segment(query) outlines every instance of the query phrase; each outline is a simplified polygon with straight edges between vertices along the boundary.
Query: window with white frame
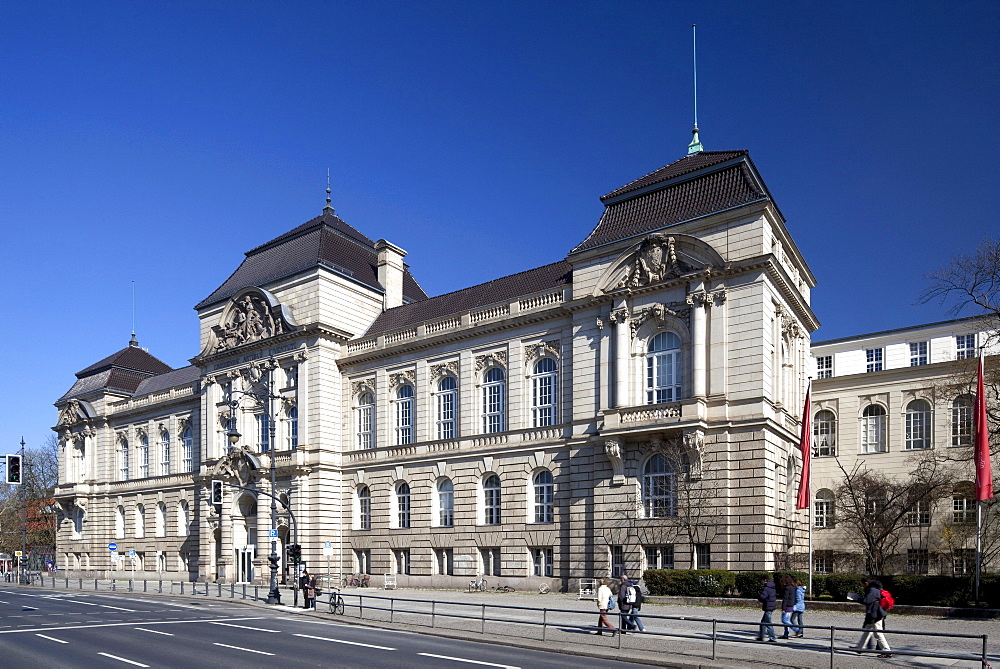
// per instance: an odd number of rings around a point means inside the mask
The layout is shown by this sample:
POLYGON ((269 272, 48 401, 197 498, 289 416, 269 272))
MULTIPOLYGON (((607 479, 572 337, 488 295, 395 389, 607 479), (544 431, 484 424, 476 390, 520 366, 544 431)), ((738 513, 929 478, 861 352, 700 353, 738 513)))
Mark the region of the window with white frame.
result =
POLYGON ((963 395, 955 398, 952 403, 951 410, 951 445, 955 447, 968 446, 972 445, 973 427, 973 398, 967 395, 963 395))
POLYGON ((929 569, 929 553, 927 549, 907 549, 907 573, 914 574, 927 574, 929 569))
POLYGON ((177 516, 178 536, 184 537, 189 535, 190 531, 190 508, 188 502, 185 500, 181 500, 177 506, 177 516))
POLYGON ((883 356, 884 350, 881 348, 875 348, 871 349, 866 349, 866 360, 867 364, 866 371, 869 373, 883 370, 883 356))
POLYGON ((480 554, 482 565, 482 573, 485 575, 490 575, 498 577, 502 575, 501 552, 500 548, 496 547, 480 548, 480 554))
POLYGON ((647 404, 652 404, 677 401, 681 399, 681 347, 680 338, 672 332, 665 331, 657 334, 651 338, 647 346, 646 365, 646 393, 647 404))
POLYGON ((547 427, 556 423, 557 367, 555 360, 545 357, 535 363, 531 381, 532 395, 532 427, 547 427))
POLYGON ((878 520, 887 507, 887 503, 883 494, 877 491, 870 491, 865 495, 864 504, 864 511, 866 520, 870 522, 878 520))
POLYGON ((817 379, 831 378, 833 375, 833 356, 816 356, 817 374, 817 379))
POLYGON ((930 525, 931 519, 931 507, 929 501, 925 500, 917 500, 914 504, 906 513, 905 518, 905 522, 907 526, 926 526, 930 525))
POLYGON ((837 423, 835 414, 829 410, 821 410, 815 414, 813 422, 813 455, 819 457, 836 456, 836 435, 837 423))
POLYGON ((256 434, 258 452, 263 453, 269 452, 271 448, 271 419, 269 415, 265 413, 255 414, 256 434))
POLYGON ((129 444, 127 438, 122 437, 119 441, 119 476, 121 481, 128 481, 130 473, 130 457, 129 444))
POLYGON ((924 450, 931 448, 931 406, 927 401, 918 399, 908 403, 905 414, 905 450, 924 450))
POLYGON ((952 573, 955 575, 967 575, 972 574, 975 568, 975 556, 976 554, 974 549, 954 549, 952 559, 952 573))
POLYGON ((410 527, 410 506, 411 498, 409 485, 405 482, 399 482, 396 487, 397 528, 405 529, 410 527))
POLYGON ((413 432, 414 390, 412 385, 408 384, 404 384, 397 389, 395 401, 396 424, 395 428, 397 445, 406 445, 413 443, 413 432))
POLYGON ((541 577, 552 577, 554 572, 554 550, 550 547, 532 548, 533 568, 533 575, 541 577))
POLYGON ((142 504, 138 504, 135 508, 135 538, 145 538, 145 509, 142 504))
POLYGON ((699 544, 695 544, 696 569, 711 569, 711 545, 707 543, 701 543, 699 544))
POLYGON ((861 439, 862 453, 880 453, 886 451, 886 410, 880 405, 873 404, 866 406, 863 412, 861 427, 862 434, 861 439))
POLYGON ((815 551, 813 557, 813 565, 815 573, 827 574, 833 572, 833 558, 829 551, 815 551))
POLYGON ((822 489, 816 492, 814 503, 814 527, 818 529, 828 529, 835 527, 834 516, 834 496, 832 491, 828 489, 822 489))
POLYGON ((457 380, 451 375, 443 377, 438 383, 436 400, 437 408, 437 438, 441 440, 448 439, 454 439, 456 435, 457 380))
POLYGON ((120 506, 116 507, 115 520, 115 539, 121 539, 125 538, 125 524, 126 520, 124 507, 120 506))
POLYGON ((150 466, 148 436, 144 433, 139 434, 137 454, 138 463, 138 474, 140 478, 147 478, 150 474, 150 466))
POLYGON ((166 537, 166 507, 164 502, 157 502, 155 509, 155 537, 166 537))
POLYGON ((437 487, 438 517, 438 525, 442 527, 452 527, 454 524, 454 490, 452 480, 445 478, 438 482, 437 487))
POLYGON ((397 549, 394 551, 395 555, 395 574, 409 575, 411 571, 410 549, 397 549))
POLYGON ((977 357, 976 334, 956 335, 956 359, 960 360, 977 357))
POLYGON ((663 454, 656 454, 647 460, 643 468, 642 483, 642 498, 644 514, 646 518, 676 517, 677 507, 676 473, 672 464, 663 454))
POLYGON ((493 367, 485 373, 482 389, 483 411, 483 433, 489 433, 502 432, 505 428, 505 377, 503 369, 497 367, 493 367))
POLYGON ((371 530, 371 496, 370 489, 366 486, 361 486, 357 492, 358 524, 358 529, 363 530, 371 530))
POLYGON ((611 545, 609 548, 610 572, 612 578, 619 578, 624 572, 624 547, 620 545, 611 545))
POLYGON ((534 475, 532 480, 534 504, 534 523, 550 523, 554 522, 554 484, 553 477, 550 471, 546 470, 541 470, 534 475))
POLYGON ((648 546, 644 547, 647 569, 674 569, 674 545, 663 545, 661 546, 648 546))
POLYGON ((169 475, 171 472, 171 449, 170 434, 166 429, 160 432, 160 475, 169 475))
POLYGON ((492 474, 484 479, 483 484, 483 494, 484 524, 489 525, 499 525, 501 521, 501 484, 499 476, 492 474))
POLYGON ((454 575, 454 550, 451 548, 439 548, 435 550, 437 569, 437 573, 440 575, 454 575))
POLYGON ((293 450, 297 449, 298 443, 298 411, 296 406, 291 406, 286 412, 288 424, 287 428, 287 446, 288 450, 293 450))
POLYGON ((971 483, 966 482, 955 487, 952 498, 952 522, 956 524, 970 524, 976 522, 976 501, 974 488, 971 483))
POLYGON ((912 342, 909 344, 910 354, 910 366, 920 366, 928 364, 928 344, 925 340, 921 342, 912 342))
POLYGON ((375 447, 375 408, 374 395, 370 392, 364 392, 359 395, 356 411, 357 443, 357 449, 371 449, 375 447))
POLYGON ((182 463, 183 471, 188 472, 193 471, 193 430, 189 424, 181 433, 182 457, 182 463))

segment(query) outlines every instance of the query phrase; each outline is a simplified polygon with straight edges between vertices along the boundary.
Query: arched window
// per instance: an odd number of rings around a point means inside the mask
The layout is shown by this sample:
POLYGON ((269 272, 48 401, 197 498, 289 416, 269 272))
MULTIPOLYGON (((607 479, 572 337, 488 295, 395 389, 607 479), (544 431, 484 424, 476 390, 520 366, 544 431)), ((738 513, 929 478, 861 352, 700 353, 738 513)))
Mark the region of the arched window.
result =
POLYGON ((298 443, 298 414, 297 407, 293 406, 287 410, 288 425, 287 444, 289 450, 296 450, 298 443))
POLYGON ((366 486, 362 486, 357 490, 358 514, 358 529, 363 530, 371 530, 371 496, 370 489, 366 486))
POLYGON ((450 527, 454 525, 454 499, 453 484, 450 479, 445 478, 440 481, 437 486, 438 515, 439 525, 443 527, 450 527))
POLYGON ((409 384, 404 384, 396 391, 396 445, 402 445, 411 444, 413 440, 413 399, 414 395, 413 386, 409 384))
POLYGON ((681 397, 681 372, 680 339, 675 333, 663 331, 653 336, 648 343, 646 359, 646 381, 647 403, 652 404, 678 401, 681 397))
POLYGON ((166 536, 166 505, 162 502, 158 502, 155 511, 155 537, 162 537, 166 536))
POLYGON ((878 453, 886 451, 886 411, 881 405, 871 404, 864 408, 862 419, 862 429, 861 439, 862 453, 878 453))
POLYGON ((169 475, 171 472, 170 468, 171 462, 171 455, 170 451, 171 447, 170 440, 170 435, 168 431, 165 430, 161 432, 160 457, 160 475, 169 475))
POLYGON ((184 472, 188 472, 193 471, 193 431, 191 426, 187 426, 181 433, 182 447, 182 466, 184 472))
POLYGON ((489 525, 499 525, 501 522, 501 483, 498 475, 492 474, 483 481, 483 496, 484 524, 489 525))
POLYGON ((554 488, 553 477, 550 471, 546 470, 541 470, 533 476, 534 523, 554 523, 554 488))
POLYGON ((816 492, 814 503, 814 527, 818 529, 832 528, 835 526, 834 505, 834 496, 832 491, 828 489, 821 489, 816 492))
POLYGON ((453 376, 446 376, 438 382, 437 403, 437 439, 454 439, 456 434, 457 381, 453 376))
POLYGON ((122 438, 120 441, 119 457, 120 471, 120 481, 128 481, 130 473, 130 459, 129 444, 127 438, 122 438))
POLYGON ((826 410, 821 410, 815 414, 813 429, 813 454, 819 457, 826 456, 836 456, 836 416, 832 411, 826 410))
POLYGON ((931 407, 927 401, 918 399, 908 403, 905 415, 905 450, 922 450, 931 448, 931 407))
POLYGON ((189 527, 190 523, 190 511, 188 502, 186 500, 182 500, 178 503, 177 510, 177 514, 178 536, 188 536, 190 531, 189 527))
POLYGON ((972 444, 973 424, 973 398, 967 395, 963 395, 955 398, 952 403, 951 412, 951 445, 955 447, 962 446, 968 446, 972 444))
POLYGON ((503 369, 494 366, 485 373, 482 389, 483 397, 483 433, 489 433, 502 432, 505 428, 505 377, 503 369))
POLYGON ((557 366, 555 360, 546 357, 539 360, 535 363, 531 382, 532 392, 532 427, 544 427, 556 424, 557 373, 557 366))
POLYGON ((139 478, 146 478, 150 476, 149 463, 149 448, 148 437, 144 432, 139 435, 138 454, 138 458, 139 478))
POLYGON ((397 527, 405 529, 410 527, 410 506, 411 498, 409 485, 405 482, 401 482, 396 487, 397 527))
POLYGON ((116 507, 115 520, 115 539, 121 539, 125 538, 125 509, 121 506, 116 507))
POLYGON ((138 504, 135 508, 135 538, 145 538, 145 509, 142 504, 138 504))
POLYGON ((374 397, 372 393, 368 392, 364 392, 358 398, 358 403, 356 411, 357 431, 357 449, 371 449, 375 447, 375 433, 374 429, 375 409, 374 397))
POLYGON ((677 506, 676 473, 673 466, 663 454, 656 454, 646 462, 643 469, 642 490, 642 496, 645 518, 676 517, 677 506))

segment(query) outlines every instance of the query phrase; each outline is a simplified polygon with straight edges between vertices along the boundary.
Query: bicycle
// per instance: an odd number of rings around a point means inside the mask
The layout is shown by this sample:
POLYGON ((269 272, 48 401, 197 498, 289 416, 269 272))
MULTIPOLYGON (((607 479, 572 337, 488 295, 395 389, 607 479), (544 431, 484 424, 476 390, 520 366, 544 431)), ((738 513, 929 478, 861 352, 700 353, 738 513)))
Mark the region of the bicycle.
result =
POLYGON ((469 592, 474 592, 476 591, 483 592, 487 590, 487 581, 483 575, 476 580, 470 581, 469 588, 469 592))
POLYGON ((547 584, 542 583, 538 588, 539 595, 540 594, 548 594, 550 591, 550 586, 547 584))
POLYGON ((349 587, 368 587, 370 582, 370 575, 364 574, 356 574, 342 579, 342 586, 349 587))
POLYGON ((331 614, 344 615, 344 600, 338 591, 331 591, 329 599, 329 611, 331 614))
POLYGON ((515 588, 511 586, 507 585, 496 585, 495 591, 499 593, 503 593, 514 592, 515 588))

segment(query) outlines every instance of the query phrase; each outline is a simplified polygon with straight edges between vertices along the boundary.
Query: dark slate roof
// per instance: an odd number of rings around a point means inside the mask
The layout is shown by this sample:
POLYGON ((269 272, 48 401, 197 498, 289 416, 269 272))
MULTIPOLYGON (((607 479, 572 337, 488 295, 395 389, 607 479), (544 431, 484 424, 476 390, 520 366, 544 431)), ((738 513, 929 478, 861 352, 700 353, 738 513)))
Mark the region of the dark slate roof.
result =
POLYGON ((172 370, 172 368, 138 346, 131 344, 125 348, 78 372, 76 376, 80 378, 114 367, 146 373, 146 375, 159 374, 172 370))
POLYGON ((497 279, 450 293, 383 311, 364 335, 371 336, 464 312, 488 305, 512 300, 520 296, 572 284, 572 266, 564 260, 555 263, 497 279))
POLYGON ((170 388, 189 385, 200 379, 200 369, 192 365, 178 369, 143 380, 136 389, 134 395, 137 396, 143 396, 166 390, 170 388))
POLYGON ((101 390, 119 391, 129 394, 134 393, 143 381, 155 376, 171 372, 172 368, 138 346, 137 342, 133 339, 129 346, 78 372, 76 382, 57 402, 101 390))
POLYGON ((588 237, 570 252, 575 253, 684 221, 770 197, 745 151, 707 151, 687 156, 609 193, 601 198, 606 207, 600 221, 588 237))
MULTIPOLYGON (((229 298, 248 286, 263 287, 268 283, 317 266, 323 266, 377 290, 384 290, 377 278, 377 254, 374 248, 374 242, 331 212, 325 211, 321 215, 274 239, 247 252, 246 257, 233 274, 214 292, 194 307, 198 309, 229 298)), ((408 302, 426 299, 426 295, 407 269, 404 273, 403 292, 404 300, 408 302)))

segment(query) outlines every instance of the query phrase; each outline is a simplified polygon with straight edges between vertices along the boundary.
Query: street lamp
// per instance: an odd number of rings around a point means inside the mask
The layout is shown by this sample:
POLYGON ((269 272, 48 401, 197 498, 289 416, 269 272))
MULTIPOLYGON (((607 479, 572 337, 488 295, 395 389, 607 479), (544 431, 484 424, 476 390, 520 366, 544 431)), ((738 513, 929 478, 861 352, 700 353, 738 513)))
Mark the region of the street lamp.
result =
MULTIPOLYGON (((270 565, 270 586, 267 599, 267 604, 280 604, 280 592, 278 586, 278 567, 279 557, 277 553, 277 504, 274 492, 276 488, 275 441, 276 423, 271 408, 271 401, 280 397, 273 395, 273 363, 268 376, 266 393, 259 393, 248 391, 234 391, 232 392, 251 397, 263 411, 268 419, 268 442, 271 497, 271 552, 268 558, 270 565)), ((236 413, 239 408, 239 401, 235 399, 231 402, 232 414, 229 428, 226 433, 227 439, 235 446, 242 437, 236 427, 236 413)))

